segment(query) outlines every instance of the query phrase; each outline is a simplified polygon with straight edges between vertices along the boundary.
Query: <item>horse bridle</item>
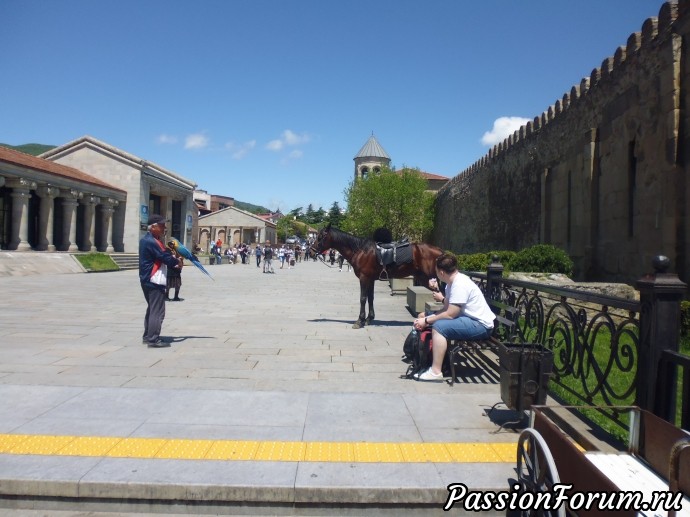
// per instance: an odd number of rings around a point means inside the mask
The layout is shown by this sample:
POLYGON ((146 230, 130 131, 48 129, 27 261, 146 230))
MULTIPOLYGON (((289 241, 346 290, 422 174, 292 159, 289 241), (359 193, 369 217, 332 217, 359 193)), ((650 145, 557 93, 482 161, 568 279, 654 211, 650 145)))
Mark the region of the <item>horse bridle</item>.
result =
POLYGON ((321 251, 319 250, 320 246, 320 243, 322 239, 321 235, 321 231, 319 231, 316 236, 316 237, 310 246, 310 250, 317 255, 321 255, 321 251))
POLYGON ((337 266, 332 266, 327 263, 325 258, 320 250, 320 247, 319 243, 321 239, 320 231, 312 245, 310 245, 310 249, 321 262, 329 268, 333 268, 337 266))

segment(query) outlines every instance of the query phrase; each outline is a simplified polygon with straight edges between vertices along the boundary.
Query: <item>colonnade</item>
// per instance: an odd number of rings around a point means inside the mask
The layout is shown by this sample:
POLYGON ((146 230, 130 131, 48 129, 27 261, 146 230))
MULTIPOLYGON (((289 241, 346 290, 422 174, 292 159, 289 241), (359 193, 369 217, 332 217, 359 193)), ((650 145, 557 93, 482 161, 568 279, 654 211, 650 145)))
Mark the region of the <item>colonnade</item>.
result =
POLYGON ((95 251, 113 252, 113 214, 120 204, 119 200, 106 196, 101 196, 71 188, 65 188, 47 184, 40 185, 35 181, 25 178, 5 178, 0 175, 0 186, 9 191, 10 207, 6 211, 10 216, 10 227, 2 229, 7 232, 7 249, 19 251, 39 250, 48 251, 95 251), (39 198, 38 208, 31 211, 30 207, 33 194, 39 198), (32 243, 30 243, 30 227, 34 228, 32 243), (100 232, 96 233, 97 217, 100 232), (82 235, 77 235, 78 227, 82 235), (80 214, 80 205, 84 207, 80 214))

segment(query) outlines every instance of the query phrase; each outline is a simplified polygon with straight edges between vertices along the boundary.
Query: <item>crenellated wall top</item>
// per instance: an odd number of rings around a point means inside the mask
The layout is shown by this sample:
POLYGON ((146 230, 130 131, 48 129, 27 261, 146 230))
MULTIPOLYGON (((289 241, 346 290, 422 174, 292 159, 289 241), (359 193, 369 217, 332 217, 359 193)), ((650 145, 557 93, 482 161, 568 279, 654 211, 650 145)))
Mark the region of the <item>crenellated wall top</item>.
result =
POLYGON ((680 0, 663 3, 659 11, 658 17, 650 17, 643 22, 640 32, 631 33, 625 46, 618 46, 613 55, 604 59, 600 67, 594 68, 589 75, 581 80, 579 85, 575 85, 558 100, 540 115, 528 122, 502 141, 495 145, 483 156, 473 164, 459 174, 458 178, 465 176, 481 168, 518 143, 535 135, 548 124, 558 119, 564 114, 580 99, 591 94, 601 81, 605 79, 635 54, 651 46, 660 34, 665 34, 670 30, 677 19, 682 16, 690 16, 690 0, 680 0))

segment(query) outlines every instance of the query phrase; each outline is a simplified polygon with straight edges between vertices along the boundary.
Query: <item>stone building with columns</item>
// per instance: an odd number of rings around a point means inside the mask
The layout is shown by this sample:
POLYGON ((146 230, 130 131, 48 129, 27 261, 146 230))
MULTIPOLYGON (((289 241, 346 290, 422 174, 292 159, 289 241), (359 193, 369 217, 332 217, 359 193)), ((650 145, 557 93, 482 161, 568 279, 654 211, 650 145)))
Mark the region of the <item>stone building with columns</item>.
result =
POLYGON ((118 218, 113 216, 126 204, 127 192, 75 168, 55 163, 17 151, 0 147, 0 249, 22 251, 115 251, 114 245, 122 233, 116 226, 118 218))
POLYGON ((138 252, 139 239, 145 234, 149 214, 156 213, 163 215, 170 220, 168 234, 173 236, 188 247, 192 246, 198 214, 193 198, 193 193, 196 186, 194 182, 158 165, 133 155, 90 136, 85 136, 45 152, 39 157, 62 165, 85 171, 103 181, 113 185, 117 185, 126 192, 126 199, 119 202, 113 214, 113 245, 116 252, 138 252))
POLYGON ((276 243, 276 225, 256 215, 234 207, 228 207, 199 217, 198 236, 198 242, 204 252, 209 250, 211 240, 215 241, 221 239, 224 250, 229 245, 233 246, 243 243, 250 244, 263 243, 268 240, 272 243, 276 243))

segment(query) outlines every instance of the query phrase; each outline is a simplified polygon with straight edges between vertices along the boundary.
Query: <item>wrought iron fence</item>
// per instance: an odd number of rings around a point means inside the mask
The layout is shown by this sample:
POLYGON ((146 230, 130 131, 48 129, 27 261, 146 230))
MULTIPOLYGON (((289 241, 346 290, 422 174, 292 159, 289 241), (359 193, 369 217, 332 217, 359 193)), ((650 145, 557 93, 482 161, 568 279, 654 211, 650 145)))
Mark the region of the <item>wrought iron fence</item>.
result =
POLYGON ((623 416, 609 406, 631 406, 635 401, 640 339, 640 302, 625 299, 599 295, 568 288, 555 287, 537 283, 490 276, 482 273, 466 273, 477 283, 484 293, 519 310, 519 325, 521 337, 525 342, 538 343, 552 350, 554 355, 553 375, 550 388, 552 394, 570 404, 601 407, 600 411, 623 429, 628 428, 623 416))
POLYGON ((665 350, 662 354, 659 381, 659 393, 658 398, 668 402, 667 413, 661 416, 683 429, 690 430, 690 357, 676 352, 665 350))

